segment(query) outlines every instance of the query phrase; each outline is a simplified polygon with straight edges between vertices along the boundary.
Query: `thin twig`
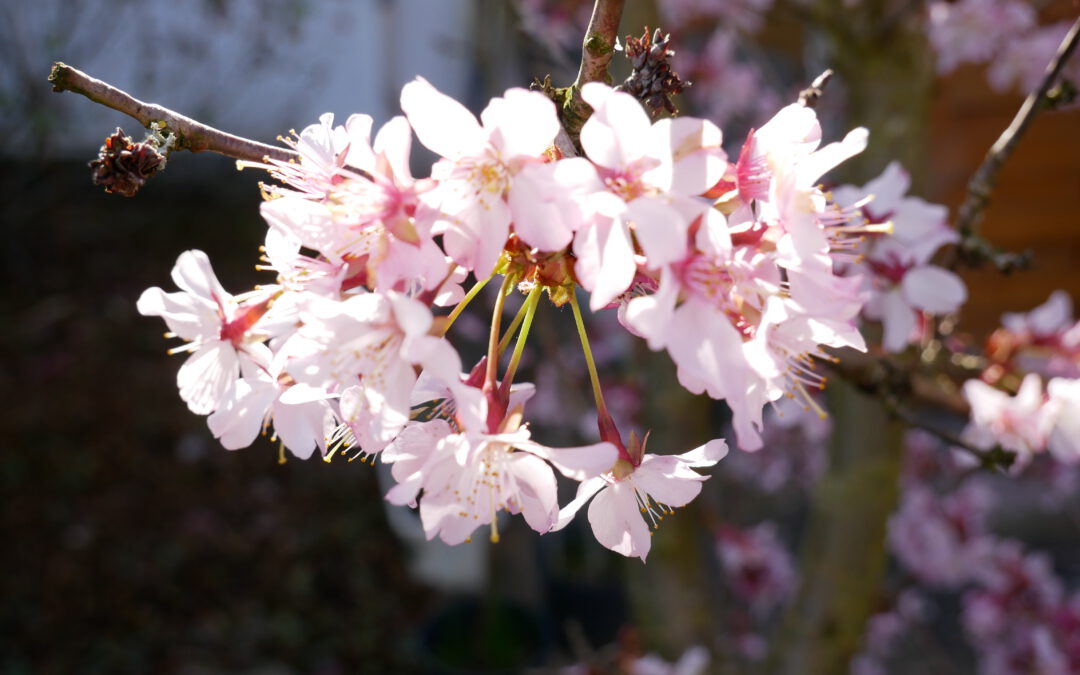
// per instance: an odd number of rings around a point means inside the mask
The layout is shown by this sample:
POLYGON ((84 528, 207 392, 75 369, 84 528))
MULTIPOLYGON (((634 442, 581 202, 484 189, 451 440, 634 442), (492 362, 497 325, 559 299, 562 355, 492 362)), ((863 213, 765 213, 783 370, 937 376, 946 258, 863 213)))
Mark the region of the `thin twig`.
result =
POLYGON ((1015 454, 998 447, 984 449, 978 448, 959 436, 922 419, 902 404, 901 400, 948 409, 957 414, 964 414, 960 407, 966 403, 962 400, 956 401, 939 391, 931 393, 916 373, 900 367, 887 357, 879 357, 847 349, 832 351, 833 360, 828 361, 827 365, 831 371, 868 395, 878 398, 893 415, 909 426, 922 429, 944 441, 975 456, 985 468, 1008 468, 1015 459, 1015 454))
POLYGON ((1053 58, 1048 65, 1044 76, 1038 87, 1028 95, 1010 124, 991 147, 982 163, 968 183, 967 196, 958 211, 956 226, 964 240, 961 245, 965 252, 978 253, 985 247, 979 244, 977 225, 989 201, 998 173, 1035 117, 1045 106, 1050 89, 1059 76, 1065 64, 1080 40, 1080 19, 1077 19, 1062 42, 1053 58))
POLYGON ((979 460, 980 465, 984 468, 1006 470, 1015 462, 1016 454, 997 446, 987 449, 980 448, 972 444, 953 432, 941 428, 920 418, 909 410, 903 407, 894 399, 885 395, 882 399, 886 407, 891 413, 910 427, 917 428, 927 432, 953 447, 969 453, 979 460))
POLYGON ((148 127, 155 122, 164 122, 164 131, 170 132, 177 137, 172 149, 182 149, 194 152, 209 151, 237 159, 258 162, 264 161, 267 157, 282 161, 300 159, 297 153, 288 149, 269 145, 230 134, 201 123, 159 105, 146 103, 135 98, 125 92, 58 61, 53 66, 48 79, 56 92, 69 91, 83 95, 93 101, 128 115, 148 127))

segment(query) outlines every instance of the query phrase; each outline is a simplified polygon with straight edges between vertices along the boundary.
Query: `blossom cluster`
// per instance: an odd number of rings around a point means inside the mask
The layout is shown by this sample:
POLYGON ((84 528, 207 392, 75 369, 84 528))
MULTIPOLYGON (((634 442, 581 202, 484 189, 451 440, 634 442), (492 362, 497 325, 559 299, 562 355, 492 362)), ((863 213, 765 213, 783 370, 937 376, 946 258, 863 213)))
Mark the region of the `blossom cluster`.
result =
POLYGON ((933 264, 932 259, 941 247, 957 243, 960 235, 949 226, 947 208, 907 195, 911 178, 899 163, 891 162, 882 174, 862 187, 842 186, 832 192, 837 203, 850 208, 859 208, 868 225, 890 223, 892 236, 871 238, 865 247, 866 270, 861 270, 872 287, 871 299, 864 308, 865 317, 882 322, 882 345, 886 351, 897 352, 920 340, 928 330, 927 315, 942 315, 954 312, 968 299, 964 282, 954 272, 933 264))
MULTIPOLYGON (((937 70, 945 75, 965 63, 981 64, 988 63, 987 80, 997 92, 1005 92, 1015 88, 1025 92, 1034 90, 1044 75, 1047 66, 1069 28, 1070 20, 1039 26, 1037 10, 1032 4, 1018 0, 959 0, 955 2, 932 0, 928 3, 928 24, 930 41, 937 55, 937 70)), ((1064 77, 1074 81, 1080 77, 1080 68, 1074 62, 1064 70, 1064 77)))
MULTIPOLYGON (((138 301, 140 313, 162 317, 190 355, 176 376, 181 397, 228 449, 246 447, 263 430, 297 457, 342 455, 385 460, 397 482, 386 498, 418 507, 425 532, 454 545, 486 523, 497 539, 497 512, 520 513, 538 533, 561 529, 589 500, 589 522, 600 543, 625 555, 647 557, 651 522, 695 498, 705 477, 694 470, 713 466, 728 450, 718 439, 678 456, 646 452, 647 436, 623 438, 596 385, 599 443, 556 449, 535 442, 523 416, 533 386, 512 383, 535 308, 543 293, 557 305, 571 304, 591 367, 575 289, 585 289, 593 312, 612 308, 625 328, 671 356, 683 387, 728 402, 741 448, 760 448, 763 408, 787 395, 820 412, 811 393, 825 384, 816 367, 825 347, 866 349, 856 321, 873 289, 845 267, 856 258, 865 235, 890 229, 864 215, 868 197, 847 205, 819 187, 822 176, 867 145, 865 128, 825 145, 815 111, 793 103, 749 136, 735 157, 725 154, 721 130, 708 120, 682 117, 653 122, 635 99, 598 82, 584 85, 582 95, 594 111, 580 132, 580 157, 555 140, 561 129, 554 104, 540 92, 512 89, 492 100, 478 117, 419 77, 401 90, 402 112, 373 135, 373 119, 355 114, 340 126, 327 114, 289 141, 300 161, 261 164, 279 183, 264 186, 263 216, 268 224, 262 268, 275 274, 274 282, 234 297, 220 286, 204 253, 182 253, 172 274, 180 292, 149 288, 138 301), (503 276, 486 357, 465 365, 446 332, 485 283, 503 276), (439 157, 427 178, 411 175, 412 135, 439 157), (519 322, 504 332, 500 322, 503 299, 516 288, 526 296, 519 322), (581 484, 569 505, 558 505, 555 472, 581 484), (500 358, 519 324, 518 345, 500 377, 500 358), (477 281, 467 294, 461 286, 471 274, 477 281)), ((886 207, 902 213, 908 202, 886 207)))
MULTIPOLYGON (((911 437, 905 482, 901 506, 889 523, 889 547, 911 579, 936 592, 961 592, 961 624, 978 657, 980 673, 1006 674, 1031 672, 1066 673, 1080 669, 1080 632, 1080 593, 1068 593, 1045 553, 1027 551, 1019 541, 995 535, 987 525, 996 503, 993 486, 982 475, 965 480, 955 489, 944 492, 931 486, 918 458, 941 449, 924 437, 911 437)), ((928 599, 912 586, 901 593, 894 608, 873 618, 868 630, 866 650, 856 660, 853 671, 868 674, 886 672, 881 664, 896 652, 895 645, 901 635, 929 621, 928 599)), ((931 473, 935 476, 956 475, 962 463, 946 462, 931 473)))
POLYGON ((1026 314, 1010 313, 1002 317, 1003 327, 994 332, 988 341, 986 352, 990 364, 980 379, 970 379, 964 385, 964 395, 971 407, 971 422, 965 432, 965 438, 974 445, 985 448, 997 445, 1016 454, 1016 467, 1021 468, 1029 463, 1033 455, 1048 451, 1061 462, 1080 463, 1080 423, 1076 412, 1080 409, 1080 323, 1073 318, 1071 298, 1062 291, 1056 291, 1045 303, 1026 314), (1010 385, 1015 387, 1014 395, 1010 395, 1010 385))

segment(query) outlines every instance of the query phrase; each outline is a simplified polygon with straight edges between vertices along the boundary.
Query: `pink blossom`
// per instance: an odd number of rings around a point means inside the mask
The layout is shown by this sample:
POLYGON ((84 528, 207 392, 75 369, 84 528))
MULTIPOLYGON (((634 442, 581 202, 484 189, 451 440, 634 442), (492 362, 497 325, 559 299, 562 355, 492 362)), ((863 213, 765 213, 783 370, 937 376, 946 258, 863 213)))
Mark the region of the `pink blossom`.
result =
POLYGON ((920 485, 906 488, 900 508, 889 521, 889 544, 893 553, 922 583, 941 588, 952 588, 969 581, 973 573, 993 555, 995 541, 989 537, 985 522, 991 504, 989 491, 980 483, 968 482, 958 491, 944 497, 937 496, 927 487, 920 485))
POLYGON ((1048 377, 1080 378, 1080 323, 1073 319, 1072 301, 1068 294, 1061 290, 1053 292, 1047 301, 1026 314, 1018 313, 1007 313, 1002 316, 1003 329, 996 331, 988 341, 987 353, 997 364, 1019 372, 1033 372, 1048 377))
POLYGON ((947 224, 947 210, 939 205, 929 204, 917 197, 905 196, 910 183, 907 172, 894 161, 876 178, 861 188, 843 186, 832 192, 839 205, 861 210, 868 225, 891 225, 891 234, 874 234, 867 249, 865 269, 869 274, 873 294, 863 311, 868 318, 881 321, 884 329, 882 344, 887 351, 897 352, 918 339, 921 313, 944 315, 955 311, 967 300, 966 287, 960 278, 951 271, 928 263, 940 246, 957 242, 960 236, 947 224))
POLYGON ((1080 379, 1053 378, 1047 385, 1048 401, 1046 405, 1046 413, 1051 420, 1051 427, 1048 443, 1049 451, 1060 461, 1072 464, 1080 463, 1080 379))
POLYGON ((394 504, 415 504, 422 489, 423 495, 419 502, 421 522, 429 539, 437 535, 451 546, 467 540, 475 529, 484 524, 492 525, 492 541, 497 541, 496 514, 502 510, 523 514, 529 526, 541 533, 549 531, 559 516, 555 479, 551 466, 574 480, 587 480, 608 469, 616 461, 616 448, 607 442, 572 448, 551 448, 535 443, 526 427, 520 426, 520 409, 518 405, 496 433, 481 433, 469 430, 456 431, 443 419, 409 425, 383 452, 383 460, 393 465, 393 474, 398 483, 386 496, 394 504))
POLYGON ((791 555, 778 537, 774 523, 762 523, 746 531, 729 525, 722 526, 718 532, 717 550, 724 569, 727 582, 734 593, 752 606, 756 613, 766 614, 785 602, 795 590, 796 574, 791 555))
POLYGON ((819 148, 821 132, 814 112, 800 106, 788 106, 747 140, 734 167, 725 176, 726 193, 720 198, 728 218, 713 208, 693 226, 697 229, 683 256, 662 266, 655 292, 629 298, 623 316, 625 326, 648 340, 651 349, 667 349, 675 362, 680 383, 690 391, 726 400, 733 412, 733 422, 740 446, 751 451, 760 447, 761 407, 789 392, 814 406, 806 387, 817 389, 825 382, 815 370, 813 356, 823 356, 821 346, 866 348, 854 322, 864 300, 859 280, 840 277, 833 270, 834 238, 829 232, 844 218, 831 211, 828 197, 814 185, 821 175, 865 146, 866 130, 857 128, 842 141, 819 148))
POLYGON ((977 379, 968 380, 964 385, 964 395, 971 407, 971 421, 964 433, 965 439, 979 447, 988 448, 998 445, 1017 454, 1017 467, 1021 467, 1028 462, 1033 454, 1045 450, 1052 420, 1044 406, 1044 399, 1041 381, 1038 375, 1030 374, 1024 378, 1016 395, 1012 396, 977 379))
POLYGON ((881 321, 884 329, 882 345, 887 351, 898 352, 919 338, 919 312, 938 315, 947 314, 955 311, 967 300, 967 290, 962 280, 955 273, 940 267, 931 265, 909 266, 894 257, 885 262, 870 260, 867 264, 874 273, 880 289, 865 306, 864 313, 869 318, 881 321))
MULTIPOLYGON (((482 113, 480 122, 461 104, 438 91, 421 77, 403 87, 400 104, 421 142, 443 158, 432 167, 432 176, 439 186, 425 195, 425 200, 439 211, 432 232, 442 234, 445 250, 458 264, 484 277, 494 268, 509 234, 511 221, 522 240, 529 242, 549 224, 542 219, 551 212, 535 213, 529 200, 520 200, 510 197, 520 182, 528 183, 537 178, 525 167, 542 163, 559 127, 553 103, 542 94, 519 89, 510 89, 500 98, 493 99, 482 113)), ((547 196, 549 190, 544 185, 525 188, 533 195, 547 196)), ((572 230, 577 223, 562 223, 565 230, 572 230)))
POLYGON ((324 428, 332 413, 327 400, 334 397, 324 390, 294 382, 288 374, 281 372, 279 366, 268 371, 258 368, 249 368, 249 373, 234 382, 223 398, 221 405, 207 419, 211 432, 229 450, 248 447, 269 424, 273 424, 274 436, 298 458, 307 459, 317 446, 325 452, 326 444, 324 428))
POLYGON ((1036 20, 1035 10, 1026 3, 1015 0, 961 0, 954 2, 936 0, 929 5, 929 19, 930 41, 938 56, 937 68, 939 73, 945 74, 951 72, 962 63, 980 63, 990 60, 997 51, 1014 40, 1016 35, 1032 27, 1036 20))
POLYGON ((1002 325, 1008 330, 1020 336, 1042 344, 1054 340, 1073 325, 1073 307, 1070 295, 1061 289, 1051 293, 1046 302, 1027 313, 1005 313, 1001 319, 1002 325))
POLYGON ((374 453, 382 449, 409 421, 410 399, 417 377, 414 365, 439 371, 451 368, 456 379, 460 362, 452 347, 442 339, 427 335, 433 320, 429 309, 416 300, 394 292, 386 293, 363 293, 338 301, 311 295, 299 315, 303 325, 280 347, 279 358, 288 359, 287 371, 297 381, 341 396, 341 414, 363 452, 374 453))
POLYGON ((597 168, 606 190, 593 196, 593 210, 602 215, 576 233, 573 250, 578 258, 575 270, 582 285, 593 293, 589 305, 595 311, 607 305, 631 286, 637 267, 631 235, 640 243, 647 267, 658 269, 685 256, 690 223, 698 217, 722 218, 705 203, 692 198, 702 194, 719 180, 725 167, 720 130, 710 122, 689 118, 664 119, 652 124, 636 99, 600 83, 587 83, 581 95, 595 110, 581 130, 581 145, 597 168))
MULTIPOLYGON (((987 73, 987 79, 993 89, 1000 93, 1015 90, 1025 93, 1035 90, 1044 76, 1048 65, 1056 53, 1070 26, 1073 21, 1063 21, 1055 24, 1033 28, 1029 25, 1027 31, 1011 35, 1009 39, 1003 42, 1001 49, 991 63, 987 73)), ((1074 79, 1080 72, 1074 61, 1070 60, 1065 66, 1064 77, 1074 79)), ((1024 9, 1029 9, 1027 5, 1023 5, 1024 9)))
POLYGON ((269 336, 259 330, 259 323, 278 289, 267 287, 243 296, 232 296, 222 288, 213 271, 205 252, 191 249, 179 255, 171 276, 181 292, 167 293, 156 287, 144 290, 137 303, 138 311, 145 316, 160 316, 165 320, 172 334, 185 340, 186 344, 171 351, 192 353, 178 371, 177 382, 181 397, 193 413, 205 415, 217 409, 226 391, 239 376, 242 362, 269 364, 271 351, 263 343, 269 336))
POLYGON ((918 197, 907 195, 910 185, 910 175, 899 162, 892 161, 881 174, 861 187, 841 186, 832 190, 834 201, 844 207, 859 207, 866 221, 872 224, 891 224, 889 234, 876 235, 872 238, 871 252, 878 242, 895 242, 886 247, 896 247, 898 256, 906 260, 927 263, 941 246, 958 242, 960 236, 948 223, 948 211, 944 206, 927 202, 918 197))
POLYGON ((627 557, 640 557, 644 563, 651 546, 651 533, 645 517, 657 528, 662 517, 671 513, 671 508, 685 506, 700 493, 702 482, 708 478, 697 473, 691 469, 711 467, 728 453, 726 443, 718 439, 680 455, 665 455, 643 454, 644 442, 635 448, 635 439, 631 438, 631 456, 637 463, 620 458, 611 471, 582 482, 573 501, 560 511, 554 529, 561 529, 567 525, 582 506, 591 499, 588 517, 594 536, 604 546, 627 557))
POLYGON ((270 225, 266 249, 271 263, 289 287, 327 294, 358 286, 379 290, 417 291, 434 289, 450 271, 444 256, 431 237, 431 216, 420 206, 419 197, 434 185, 430 180, 414 181, 408 167, 412 131, 404 117, 395 117, 382 127, 372 144, 370 137, 372 119, 365 115, 351 115, 344 127, 330 127, 333 116, 323 115, 323 126, 305 128, 302 139, 314 128, 333 140, 334 154, 316 164, 320 169, 312 179, 318 189, 301 183, 307 164, 287 165, 296 176, 290 184, 306 189, 298 191, 276 189, 277 198, 264 203, 260 209, 270 225), (310 258, 299 253, 301 245, 320 253, 320 258, 310 258))

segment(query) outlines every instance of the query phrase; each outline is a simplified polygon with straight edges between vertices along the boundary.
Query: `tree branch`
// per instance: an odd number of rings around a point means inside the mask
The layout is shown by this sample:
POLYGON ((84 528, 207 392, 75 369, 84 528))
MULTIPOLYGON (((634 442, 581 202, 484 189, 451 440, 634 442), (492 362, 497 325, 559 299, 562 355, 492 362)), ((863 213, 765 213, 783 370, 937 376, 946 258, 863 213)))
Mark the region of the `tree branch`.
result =
POLYGON ((560 108, 559 112, 561 121, 571 140, 576 144, 580 130, 592 112, 591 107, 581 98, 581 87, 586 83, 596 81, 611 83, 608 69, 614 50, 625 0, 596 0, 583 43, 582 57, 577 78, 571 86, 564 89, 555 90, 555 99, 560 108))
POLYGON ((596 0, 583 43, 582 59, 574 86, 578 89, 587 82, 609 80, 608 68, 614 49, 625 0, 596 0))
POLYGON ((967 196, 958 211, 956 226, 962 238, 959 252, 961 258, 975 262, 990 259, 1000 270, 1011 271, 1024 262, 1023 257, 1012 254, 1001 254, 978 235, 977 225, 987 206, 999 172, 1003 164, 1009 157, 1037 114, 1046 107, 1050 90, 1080 40, 1080 19, 1077 19, 1062 42, 1053 58, 1048 65, 1044 76, 1038 87, 1028 95, 1010 124, 991 147, 982 163, 968 183, 967 196))
POLYGON ((299 155, 291 150, 261 143, 221 131, 156 104, 142 102, 123 91, 90 76, 61 62, 55 62, 48 79, 55 92, 69 91, 80 94, 95 102, 128 115, 147 128, 154 122, 162 122, 166 126, 162 131, 173 134, 176 139, 171 148, 188 150, 193 152, 210 151, 237 159, 260 162, 268 158, 284 161, 299 159, 299 155))
POLYGON ((1015 454, 996 445, 988 449, 983 449, 973 445, 960 436, 926 420, 900 405, 898 401, 888 396, 883 396, 883 401, 887 410, 907 426, 920 429, 929 433, 952 447, 965 451, 977 459, 981 468, 996 470, 1008 470, 1017 458, 1015 454))

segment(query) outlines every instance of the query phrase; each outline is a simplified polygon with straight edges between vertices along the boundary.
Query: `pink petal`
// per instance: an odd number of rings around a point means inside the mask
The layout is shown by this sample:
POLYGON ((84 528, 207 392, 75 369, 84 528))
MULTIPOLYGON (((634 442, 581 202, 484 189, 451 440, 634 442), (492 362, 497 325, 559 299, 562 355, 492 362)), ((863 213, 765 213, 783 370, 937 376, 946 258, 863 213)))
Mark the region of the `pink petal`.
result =
POLYGON ((644 561, 651 547, 650 531, 639 510, 633 486, 621 481, 612 485, 595 496, 589 508, 588 517, 595 537, 600 544, 627 557, 639 557, 644 561))
POLYGON ((582 97, 594 108, 594 112, 582 128, 580 135, 581 145, 590 159, 601 166, 612 169, 619 169, 646 154, 649 130, 651 125, 648 117, 637 100, 627 94, 615 91, 605 84, 592 82, 582 86, 582 97))
POLYGON ((488 276, 493 270, 508 237, 511 214, 509 207, 500 197, 486 204, 474 199, 462 205, 462 210, 456 211, 448 209, 446 218, 439 220, 443 227, 443 243, 447 254, 458 264, 482 277, 488 276))
POLYGON ((936 266, 927 266, 913 268, 905 274, 902 281, 903 293, 908 302, 914 307, 933 314, 946 314, 957 310, 967 299, 966 287, 961 279, 952 272, 936 266))
POLYGON ((714 439, 699 447, 676 456, 677 459, 692 467, 709 467, 714 465, 722 459, 728 454, 728 447, 726 443, 723 439, 714 439))
POLYGON ((216 339, 221 330, 221 320, 214 306, 187 292, 166 293, 159 288, 155 287, 144 291, 137 302, 137 309, 143 316, 159 316, 164 319, 169 329, 181 338, 190 341, 198 339, 216 339))
POLYGON ((884 331, 882 344, 886 351, 893 352, 900 352, 909 344, 916 322, 916 312, 907 302, 899 289, 894 289, 884 293, 882 299, 883 310, 881 319, 884 331))
POLYGON ((207 255, 199 250, 189 250, 180 255, 172 271, 172 278, 178 287, 185 291, 206 301, 221 305, 228 301, 232 296, 222 288, 214 273, 207 255))
POLYGON ((681 285, 674 272, 666 266, 662 272, 660 283, 656 293, 633 298, 627 303, 624 318, 627 325, 638 335, 646 339, 650 349, 657 351, 663 348, 666 343, 681 285))
POLYGON ((239 366, 237 354, 231 344, 218 340, 205 344, 190 356, 181 367, 177 375, 177 383, 181 399, 187 403, 191 412, 201 415, 209 414, 216 409, 228 388, 239 377, 239 366))
POLYGON ((557 485, 552 469, 540 458, 528 453, 513 453, 507 466, 507 471, 513 476, 527 499, 518 499, 522 514, 531 528, 542 534, 551 529, 558 516, 557 485))
POLYGON ((412 176, 409 163, 411 147, 412 133, 407 118, 400 116, 396 116, 381 127, 373 146, 375 153, 382 155, 386 158, 395 179, 400 183, 412 183, 412 176))
POLYGON ((401 108, 420 141, 428 148, 437 154, 452 160, 476 153, 485 143, 483 132, 474 115, 460 103, 437 90, 422 77, 404 85, 401 95, 401 108))
POLYGON ((407 336, 423 335, 427 333, 433 321, 430 309, 419 301, 397 292, 391 292, 387 294, 391 304, 395 320, 399 329, 407 336))
POLYGON ((618 452, 612 443, 603 442, 586 446, 563 448, 550 448, 530 441, 516 442, 514 446, 547 460, 563 474, 569 478, 580 481, 597 476, 611 470, 618 457, 618 452))
POLYGON ((302 245, 323 254, 332 262, 341 262, 342 233, 338 225, 334 223, 330 212, 326 205, 308 199, 286 197, 263 202, 260 207, 260 213, 272 227, 279 227, 296 235, 302 245))
POLYGON ((256 439, 262 427, 265 416, 274 400, 277 390, 273 383, 267 380, 236 379, 226 394, 221 406, 207 418, 209 429, 225 448, 231 450, 247 447, 256 439))
POLYGON ((609 304, 629 287, 633 280, 636 269, 633 251, 626 228, 621 221, 601 218, 594 224, 577 232, 574 242, 574 251, 577 257, 575 270, 583 287, 592 292, 590 306, 593 311, 598 311, 609 304))
POLYGON ((371 131, 373 124, 373 120, 371 116, 364 114, 351 114, 345 124, 346 135, 348 139, 347 154, 345 161, 349 166, 371 171, 375 168, 375 156, 371 147, 371 131))
POLYGON ((294 455, 301 459, 307 459, 312 455, 315 447, 320 446, 324 440, 323 423, 329 406, 319 400, 296 404, 286 404, 282 398, 273 404, 273 424, 275 432, 281 441, 294 455))
POLYGON ((524 167, 516 176, 508 197, 509 206, 512 213, 514 230, 526 244, 544 251, 558 251, 566 247, 572 240, 574 230, 563 221, 563 210, 558 203, 566 192, 555 180, 554 173, 559 163, 553 164, 535 164, 524 167))
POLYGON ((686 258, 688 248, 687 233, 687 224, 679 211, 656 199, 642 197, 627 203, 627 217, 633 221, 635 234, 646 256, 646 266, 652 270, 686 258))
POLYGON ((554 103, 541 92, 515 88, 507 91, 502 98, 493 98, 481 115, 482 125, 491 135, 491 142, 507 160, 516 157, 540 157, 550 145, 559 129, 559 124, 554 103))
POLYGON ((651 497, 657 502, 674 507, 684 506, 694 499, 701 492, 701 483, 708 477, 697 474, 688 468, 676 456, 659 456, 653 455, 647 457, 628 479, 633 485, 651 497))
POLYGON ((876 214, 883 214, 894 210, 900 205, 910 186, 910 176, 898 161, 892 161, 879 176, 866 184, 863 189, 864 194, 873 195, 874 199, 870 204, 870 209, 876 214))
POLYGON ((865 149, 868 142, 868 132, 865 128, 859 127, 849 132, 842 141, 832 143, 816 151, 797 164, 797 183, 801 186, 809 186, 817 182, 819 178, 836 166, 853 156, 860 153, 865 149))
POLYGON ((660 160, 662 165, 645 173, 644 179, 662 191, 685 196, 700 195, 716 184, 722 177, 727 165, 726 156, 721 147, 722 137, 720 129, 707 120, 685 117, 661 119, 652 126, 649 138, 650 155, 660 160))

